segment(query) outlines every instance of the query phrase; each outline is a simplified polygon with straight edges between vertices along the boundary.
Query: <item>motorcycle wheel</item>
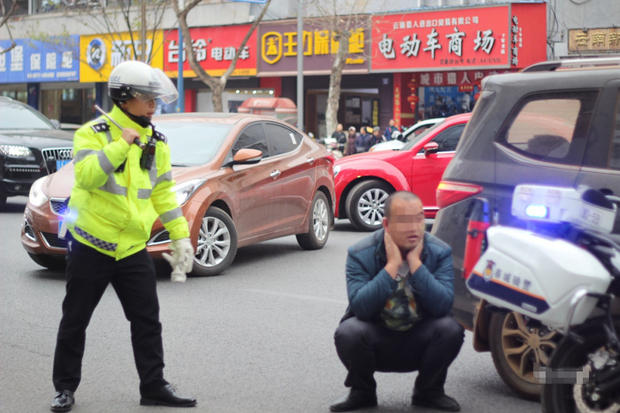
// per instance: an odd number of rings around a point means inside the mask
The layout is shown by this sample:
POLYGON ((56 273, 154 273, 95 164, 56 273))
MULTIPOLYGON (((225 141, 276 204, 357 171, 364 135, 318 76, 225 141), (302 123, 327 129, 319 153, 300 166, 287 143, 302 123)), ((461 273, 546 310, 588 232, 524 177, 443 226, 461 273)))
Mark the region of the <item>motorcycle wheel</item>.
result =
POLYGON ((504 382, 516 393, 521 397, 530 400, 540 400, 541 386, 535 376, 537 368, 543 368, 547 365, 560 337, 558 332, 549 330, 534 323, 526 317, 516 312, 497 312, 492 315, 489 327, 489 344, 494 364, 498 373, 504 382))
MULTIPOLYGON (((547 371, 541 395, 542 410, 546 413, 615 413, 620 412, 620 400, 616 397, 616 401, 607 399, 599 395, 598 397, 587 384, 587 380, 583 383, 576 383, 576 379, 588 375, 592 368, 589 358, 600 350, 605 352, 607 341, 601 319, 589 321, 581 328, 574 331, 583 339, 583 343, 579 343, 573 338, 568 336, 563 339, 554 352, 549 365, 551 371, 547 371), (575 373, 579 375, 570 377, 572 383, 567 383, 566 372, 575 373), (558 372, 564 372, 563 376, 558 372)), ((616 319, 614 323, 617 331, 620 331, 620 319, 616 319)), ((616 363, 620 362, 617 358, 616 363)))

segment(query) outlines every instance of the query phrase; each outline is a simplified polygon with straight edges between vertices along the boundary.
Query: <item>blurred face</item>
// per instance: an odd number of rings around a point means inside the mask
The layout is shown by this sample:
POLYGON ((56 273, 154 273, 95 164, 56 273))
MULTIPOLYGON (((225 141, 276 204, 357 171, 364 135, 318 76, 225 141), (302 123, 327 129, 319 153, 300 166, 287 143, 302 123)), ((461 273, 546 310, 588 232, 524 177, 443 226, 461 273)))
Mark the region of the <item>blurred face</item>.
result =
POLYGON ((153 115, 156 107, 155 100, 156 99, 139 96, 141 97, 133 98, 122 104, 123 108, 128 112, 135 116, 142 117, 146 117, 150 119, 153 115))
POLYGON ((356 129, 354 128, 350 128, 349 131, 349 135, 354 135, 356 133, 356 129))
POLYGON ((391 205, 390 218, 384 218, 383 225, 401 251, 405 253, 417 246, 423 238, 425 228, 423 206, 420 200, 412 200, 394 199, 391 205))
POLYGON ((338 124, 336 128, 336 129, 338 132, 342 132, 343 130, 343 126, 342 124, 338 124))
POLYGON ((395 122, 392 118, 389 122, 389 126, 394 126, 395 124, 395 122))

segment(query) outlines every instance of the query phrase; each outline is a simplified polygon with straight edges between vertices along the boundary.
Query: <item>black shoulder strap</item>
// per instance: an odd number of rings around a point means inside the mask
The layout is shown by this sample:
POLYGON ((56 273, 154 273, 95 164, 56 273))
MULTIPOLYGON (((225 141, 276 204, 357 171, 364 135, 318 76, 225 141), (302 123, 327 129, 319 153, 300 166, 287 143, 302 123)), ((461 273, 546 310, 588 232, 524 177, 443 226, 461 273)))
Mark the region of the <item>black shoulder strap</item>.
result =
POLYGON ((110 130, 110 126, 108 124, 105 120, 102 120, 92 125, 91 126, 92 129, 97 133, 103 132, 107 132, 110 130))
POLYGON ((162 141, 163 143, 167 143, 167 140, 166 136, 162 133, 156 130, 155 129, 153 125, 152 126, 153 133, 152 136, 153 138, 158 141, 162 141))

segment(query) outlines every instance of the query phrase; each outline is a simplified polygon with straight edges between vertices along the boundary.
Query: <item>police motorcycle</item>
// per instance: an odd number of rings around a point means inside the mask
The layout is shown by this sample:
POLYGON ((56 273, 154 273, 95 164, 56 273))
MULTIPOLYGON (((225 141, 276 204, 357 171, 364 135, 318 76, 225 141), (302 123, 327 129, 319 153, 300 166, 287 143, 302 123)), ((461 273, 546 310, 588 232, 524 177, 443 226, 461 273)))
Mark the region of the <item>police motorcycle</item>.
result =
MULTIPOLYGON (((605 195, 598 191, 581 187, 577 189, 537 185, 518 185, 513 194, 511 209, 512 215, 527 223, 527 228, 520 228, 492 225, 483 230, 484 250, 475 263, 466 284, 472 294, 488 303, 497 311, 515 311, 549 329, 558 331, 564 336, 553 352, 548 366, 536 372, 536 376, 543 385, 541 399, 543 411, 547 413, 593 412, 612 413, 620 412, 620 245, 620 237, 612 234, 612 229, 620 227, 619 198, 605 195)), ((479 199, 483 210, 488 207, 485 200, 479 199)))

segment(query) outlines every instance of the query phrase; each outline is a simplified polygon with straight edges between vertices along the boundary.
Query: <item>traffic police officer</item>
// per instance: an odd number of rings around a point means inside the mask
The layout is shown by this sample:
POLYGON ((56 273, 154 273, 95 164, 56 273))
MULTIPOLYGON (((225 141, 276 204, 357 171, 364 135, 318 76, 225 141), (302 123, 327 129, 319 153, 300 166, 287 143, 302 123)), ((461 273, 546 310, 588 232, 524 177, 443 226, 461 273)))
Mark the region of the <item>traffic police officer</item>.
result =
POLYGON ((168 257, 177 273, 190 272, 194 254, 189 237, 188 224, 171 189, 174 184, 171 173, 170 152, 164 136, 155 131, 150 121, 155 111, 155 100, 160 99, 167 103, 173 102, 178 96, 176 89, 168 77, 160 70, 138 61, 125 61, 111 72, 108 84, 110 96, 115 105, 110 113, 83 125, 74 135, 75 180, 69 204, 70 213, 66 218, 68 251, 66 296, 63 302, 53 366, 53 382, 56 392, 50 408, 55 412, 71 410, 74 403, 74 393, 80 382, 86 330, 92 314, 109 282, 113 286, 130 323, 133 350, 140 381, 141 405, 196 406, 196 399, 179 397, 163 376, 163 351, 154 265, 145 247, 155 220, 159 217, 171 236, 173 255, 168 257))

